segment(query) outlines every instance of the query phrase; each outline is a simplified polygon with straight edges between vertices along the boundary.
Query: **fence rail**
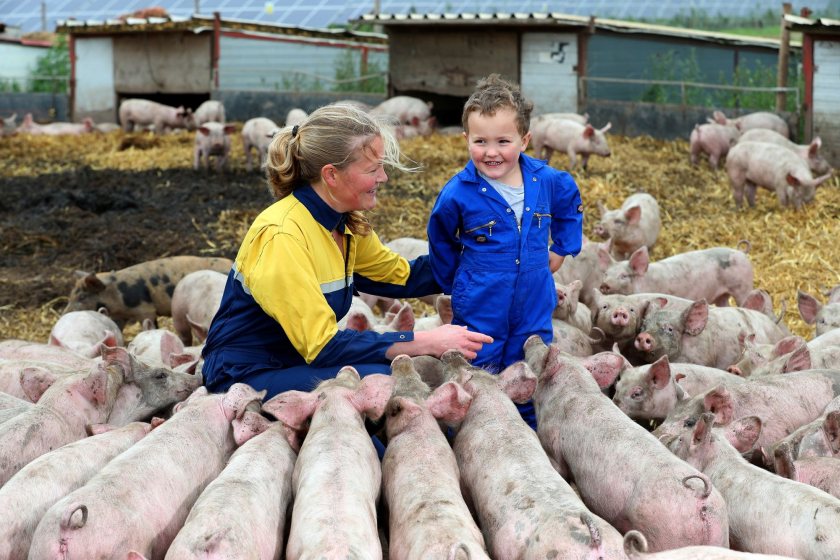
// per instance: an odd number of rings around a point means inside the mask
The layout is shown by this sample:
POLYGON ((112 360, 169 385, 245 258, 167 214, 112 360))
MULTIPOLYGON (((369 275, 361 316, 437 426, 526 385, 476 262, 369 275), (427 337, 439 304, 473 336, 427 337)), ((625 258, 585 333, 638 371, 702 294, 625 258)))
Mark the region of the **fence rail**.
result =
POLYGON ((69 91, 70 75, 44 75, 31 74, 24 76, 0 76, 0 92, 41 92, 64 93, 69 91))
POLYGON ((341 87, 350 84, 361 84, 373 80, 382 80, 384 86, 382 91, 387 91, 388 79, 388 72, 378 72, 339 80, 334 77, 305 71, 293 70, 276 73, 267 72, 265 67, 237 67, 235 68, 219 68, 218 73, 221 90, 239 90, 246 86, 248 90, 261 91, 273 91, 282 85, 282 89, 286 89, 294 91, 306 91, 310 89, 333 91, 366 91, 362 86, 356 89, 341 87), (253 86, 260 83, 258 87, 253 86))

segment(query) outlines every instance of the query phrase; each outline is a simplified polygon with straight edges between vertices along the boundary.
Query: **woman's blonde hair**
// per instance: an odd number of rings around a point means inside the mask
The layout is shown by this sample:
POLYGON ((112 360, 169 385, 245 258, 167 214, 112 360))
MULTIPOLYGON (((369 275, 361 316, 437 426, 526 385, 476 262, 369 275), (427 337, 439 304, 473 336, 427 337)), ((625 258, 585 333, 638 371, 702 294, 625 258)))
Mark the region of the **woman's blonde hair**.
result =
MULTIPOLYGON (((339 103, 318 108, 298 125, 285 127, 276 134, 269 146, 266 167, 269 188, 277 200, 287 197, 299 186, 320 181, 322 168, 329 163, 340 169, 344 169, 358 159, 363 150, 369 147, 375 137, 381 137, 384 145, 383 164, 404 171, 416 170, 402 163, 399 143, 390 127, 355 106, 339 103)), ((372 229, 366 216, 360 211, 351 211, 348 216, 347 226, 356 234, 367 235, 372 229)))

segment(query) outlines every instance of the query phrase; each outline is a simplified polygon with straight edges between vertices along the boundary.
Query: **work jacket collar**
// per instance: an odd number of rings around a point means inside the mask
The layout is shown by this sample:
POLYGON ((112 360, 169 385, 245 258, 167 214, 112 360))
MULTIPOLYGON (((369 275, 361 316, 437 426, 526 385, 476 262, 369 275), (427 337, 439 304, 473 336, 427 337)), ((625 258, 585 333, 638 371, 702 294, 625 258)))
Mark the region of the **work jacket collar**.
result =
MULTIPOLYGON (((526 174, 531 174, 546 166, 546 161, 533 158, 521 152, 519 156, 519 161, 523 174, 523 180, 526 174)), ((476 183, 480 182, 481 178, 472 160, 468 160, 466 167, 458 174, 463 181, 476 183)))
POLYGON ((310 184, 298 187, 294 192, 295 197, 299 200, 315 219, 322 226, 329 231, 335 230, 344 233, 347 219, 346 213, 341 213, 336 211, 327 204, 315 191, 310 184))

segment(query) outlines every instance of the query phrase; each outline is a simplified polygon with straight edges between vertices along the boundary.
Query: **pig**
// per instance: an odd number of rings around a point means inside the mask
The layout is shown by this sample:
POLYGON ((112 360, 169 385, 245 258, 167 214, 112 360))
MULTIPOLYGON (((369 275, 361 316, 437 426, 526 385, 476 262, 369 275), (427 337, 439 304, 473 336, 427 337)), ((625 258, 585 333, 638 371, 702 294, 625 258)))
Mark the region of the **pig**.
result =
POLYGON ((107 134, 119 130, 121 130, 121 126, 119 124, 111 122, 101 122, 95 124, 95 131, 100 133, 107 134))
POLYGON ((557 464, 569 472, 583 501, 591 510, 621 532, 635 528, 647 535, 652 549, 656 551, 692 545, 729 546, 729 534, 725 501, 707 476, 674 457, 645 429, 617 409, 601 391, 585 363, 594 369, 611 366, 610 362, 620 361, 622 357, 605 353, 582 361, 560 351, 553 345, 546 346, 539 336, 529 337, 524 346, 526 361, 537 374, 538 380, 534 396, 539 438, 543 447, 557 464), (622 476, 612 476, 619 469, 622 476))
POLYGON ((309 419, 309 427, 293 470, 292 485, 295 497, 286 552, 287 560, 305 558, 362 558, 381 560, 382 550, 377 531, 376 506, 381 484, 381 466, 376 450, 364 426, 365 417, 375 421, 381 417, 394 386, 394 380, 390 375, 372 374, 362 379, 354 368, 347 366, 340 370, 336 377, 322 382, 311 392, 289 391, 276 395, 263 404, 263 410, 290 427, 301 430, 309 419))
POLYGON ((107 310, 102 308, 97 311, 87 310, 75 311, 64 314, 58 319, 51 330, 49 338, 49 344, 64 347, 72 350, 81 356, 89 358, 95 358, 100 355, 101 345, 110 346, 124 346, 125 344, 121 329, 108 315, 107 310))
MULTIPOLYGON (((751 367, 747 365, 748 375, 757 377, 762 375, 786 373, 811 369, 840 369, 840 329, 833 329, 807 343, 799 337, 787 337, 775 345, 771 357, 762 363, 751 367)), ((732 368, 743 375, 740 365, 745 359, 732 368)))
POLYGON ((465 552, 468 558, 489 560, 483 538, 461 494, 460 475, 455 456, 438 422, 451 424, 460 423, 468 411, 472 398, 462 387, 451 381, 440 385, 434 392, 422 381, 409 356, 401 355, 392 360, 391 369, 395 386, 385 410, 385 421, 388 444, 382 460, 383 491, 389 514, 389 557, 407 560, 423 560, 427 558, 454 558, 457 551, 465 552))
POLYGON ((836 498, 840 498, 840 460, 833 457, 807 457, 794 460, 789 448, 785 445, 775 448, 775 456, 774 471, 780 476, 818 488, 836 498))
POLYGON ((192 362, 197 362, 200 356, 187 351, 179 337, 167 329, 149 329, 139 332, 129 344, 127 348, 130 354, 147 364, 153 366, 160 366, 173 369, 184 364, 192 362))
POLYGON ((786 138, 790 138, 790 133, 788 124, 783 118, 776 114, 768 112, 757 112, 751 113, 732 119, 727 118, 721 111, 714 111, 711 122, 715 122, 721 125, 734 126, 742 133, 756 128, 773 130, 786 138))
POLYGON ((756 187, 760 186, 775 191, 781 206, 793 205, 797 210, 805 203, 811 202, 815 196, 816 189, 831 177, 831 172, 815 178, 807 164, 795 153, 785 147, 761 142, 740 142, 730 150, 726 163, 726 169, 732 188, 736 207, 741 208, 745 193, 749 205, 754 208, 756 187))
POLYGON ((154 325, 158 315, 171 316, 171 297, 177 283, 190 272, 206 269, 227 273, 234 263, 229 259, 217 257, 176 256, 147 261, 115 271, 97 273, 77 272, 79 277, 70 294, 68 303, 63 313, 88 309, 97 310, 104 307, 113 321, 122 328, 129 322, 141 322, 148 318, 154 325))
POLYGON ((681 363, 671 364, 667 356, 663 356, 652 364, 638 367, 624 367, 621 372, 612 401, 633 420, 664 420, 679 402, 719 385, 730 386, 746 382, 742 378, 722 370, 693 364, 681 363))
POLYGON ((416 318, 415 317, 414 332, 434 329, 445 324, 451 324, 454 316, 451 300, 451 296, 447 295, 440 295, 435 301, 435 307, 436 313, 432 315, 416 318))
POLYGON ((589 309, 584 305, 579 305, 579 297, 582 284, 581 280, 576 280, 567 285, 560 285, 555 281, 555 287, 557 298, 557 303, 551 318, 563 321, 577 328, 584 333, 589 333, 592 328, 592 319, 589 309))
POLYGON ((210 395, 203 386, 177 406, 174 415, 144 438, 110 461, 84 485, 70 493, 49 508, 33 533, 30 557, 61 560, 127 557, 131 554, 161 560, 184 522, 192 505, 209 482, 218 476, 234 449, 246 441, 234 439, 234 426, 241 422, 246 408, 259 405, 266 392, 258 393, 245 384, 234 384, 226 393, 210 395))
MULTIPOLYGON (((399 237, 385 243, 386 247, 404 257, 406 260, 411 261, 423 255, 428 255, 429 251, 427 240, 410 237, 399 237)), ((396 301, 392 298, 364 293, 360 293, 360 297, 373 309, 378 306, 383 309, 388 309, 396 301)), ((434 305, 440 294, 433 294, 419 298, 422 301, 430 305, 434 305)))
POLYGON ((190 345, 194 339, 201 343, 205 340, 212 320, 219 308, 227 279, 226 275, 214 270, 201 270, 187 274, 177 284, 172 295, 171 311, 173 320, 173 327, 181 340, 186 345, 190 345))
POLYGON ((214 100, 208 100, 201 103, 201 105, 197 108, 193 114, 194 123, 197 128, 209 122, 214 122, 222 124, 226 124, 224 104, 220 101, 214 100))
POLYGON ((809 457, 840 457, 840 397, 837 397, 828 403, 820 416, 814 420, 801 426, 767 448, 768 458, 774 458, 780 447, 784 449, 783 453, 790 454, 793 460, 809 457))
POLYGON ((0 392, 0 424, 30 409, 34 405, 30 401, 24 400, 8 394, 0 392))
POLYGON ((599 200, 598 205, 601 215, 600 221, 595 228, 595 233, 602 238, 611 240, 609 250, 611 255, 617 259, 627 259, 638 249, 643 246, 647 247, 649 251, 654 247, 661 229, 661 223, 659 206, 655 198, 646 193, 636 193, 625 199, 620 209, 614 210, 608 210, 599 200))
POLYGON ((90 368, 95 360, 81 356, 69 349, 62 347, 45 343, 40 343, 22 340, 11 339, 0 342, 0 359, 6 360, 29 361, 55 365, 62 369, 72 369, 85 370, 90 368))
POLYGON ((44 362, 29 360, 9 360, 0 358, 0 392, 28 402, 36 402, 33 398, 38 399, 45 389, 59 378, 70 374, 85 370, 85 368, 76 368, 44 362), (37 388, 33 393, 33 388, 37 388))
POLYGON ((94 365, 89 371, 68 375, 56 380, 37 400, 37 404, 0 425, 0 486, 4 485, 13 475, 30 462, 51 450, 86 437, 86 425, 105 423, 115 403, 118 391, 123 381, 122 370, 100 363, 94 365))
POLYGON ((151 427, 149 423, 134 422, 113 430, 106 426, 97 426, 91 436, 55 449, 37 458, 25 466, 0 489, 0 511, 8 513, 15 512, 0 527, 0 558, 7 560, 26 560, 34 532, 42 517, 52 505, 74 490, 82 486, 112 459, 130 447, 149 433, 151 427))
POLYGON ((582 155, 581 163, 583 170, 587 168, 589 157, 593 154, 608 158, 611 154, 605 134, 611 127, 611 122, 600 129, 596 129, 590 124, 583 125, 569 120, 555 120, 547 119, 536 124, 531 130, 534 153, 537 158, 550 162, 552 156, 555 150, 566 153, 570 160, 569 168, 574 169, 577 162, 577 154, 582 155))
POLYGON ((662 437, 671 437, 684 426, 693 425, 703 413, 714 412, 717 425, 726 426, 742 416, 757 416, 761 418, 763 427, 757 442, 756 451, 762 455, 766 461, 773 456, 768 451, 769 447, 800 427, 818 418, 829 403, 840 393, 840 371, 828 370, 811 370, 781 375, 767 376, 741 384, 720 385, 679 402, 653 434, 662 437))
POLYGON ((604 341, 602 334, 598 329, 594 329, 590 334, 585 333, 580 329, 564 321, 556 319, 552 319, 552 327, 553 333, 552 342, 560 346, 566 352, 576 356, 586 356, 591 355, 596 347, 604 341))
POLYGON ((540 122, 547 120, 569 120, 584 125, 588 124, 589 118, 588 113, 583 114, 564 112, 556 112, 552 113, 546 113, 535 116, 531 120, 531 127, 540 122))
POLYGON ((821 137, 816 137, 808 144, 801 145, 793 142, 786 137, 773 130, 756 128, 749 130, 740 136, 739 141, 760 142, 769 143, 785 147, 799 155, 808 165, 813 174, 818 175, 822 175, 831 172, 831 166, 825 158, 821 155, 819 151, 822 145, 821 137))
POLYGON ((285 126, 292 126, 301 124, 308 116, 307 112, 299 108, 291 108, 287 114, 285 122, 285 126))
POLYGON ((135 126, 144 127, 152 124, 156 133, 160 135, 170 129, 182 129, 195 130, 195 120, 191 109, 181 106, 177 108, 145 99, 133 98, 125 99, 121 102, 118 110, 119 120, 125 132, 132 132, 135 126))
POLYGON ((370 330, 382 333, 387 332, 409 331, 414 329, 415 321, 413 310, 408 303, 396 303, 395 311, 381 319, 375 316, 372 309, 358 296, 353 296, 350 308, 345 316, 338 320, 338 328, 342 330, 347 329, 355 330, 360 332, 370 330))
POLYGON ((195 139, 193 168, 197 171, 203 159, 205 169, 209 168, 210 157, 214 157, 217 171, 221 172, 225 168, 230 149, 230 134, 235 131, 234 125, 224 125, 217 122, 209 122, 197 127, 195 139))
POLYGON ((605 274, 599 290, 604 294, 661 293, 674 295, 693 300, 705 299, 719 306, 728 306, 730 295, 739 306, 753 288, 754 270, 747 253, 740 250, 720 247, 685 252, 651 263, 647 247, 643 246, 631 254, 628 260, 616 261, 603 247, 598 251, 600 265, 605 274))
POLYGON ((702 414, 695 425, 687 427, 667 445, 678 457, 707 474, 726 499, 728 509, 731 547, 735 549, 767 554, 776 554, 800 558, 828 559, 840 557, 840 531, 835 530, 840 522, 840 500, 812 487, 785 479, 747 462, 740 454, 750 450, 759 439, 763 423, 757 416, 741 417, 726 429, 714 429, 715 414, 702 414), (767 496, 773 496, 774 508, 766 507, 767 496))
POLYGON ((252 148, 257 150, 259 168, 263 167, 267 158, 268 148, 276 132, 281 129, 273 120, 263 117, 257 117, 248 120, 245 122, 241 131, 241 135, 246 161, 246 167, 249 172, 252 170, 252 148))
POLYGON ((762 344, 756 343, 754 333, 739 338, 743 338, 742 345, 743 349, 740 361, 726 368, 729 372, 745 378, 758 371, 758 375, 765 373, 783 373, 782 368, 778 368, 778 371, 770 371, 776 367, 765 368, 770 362, 787 355, 806 343, 803 338, 793 335, 787 336, 773 344, 762 344))
POLYGON ((647 553, 647 541, 639 531, 631 530, 624 537, 624 550, 630 560, 794 560, 785 556, 757 554, 730 550, 719 547, 700 546, 682 547, 678 549, 672 549, 657 553, 647 553))
POLYGON ((674 362, 685 362, 725 369, 741 355, 740 333, 755 334, 755 340, 760 343, 774 343, 789 335, 787 330, 759 311, 734 307, 716 307, 708 305, 704 298, 683 308, 669 306, 658 300, 650 303, 642 324, 642 328, 635 340, 634 346, 643 360, 650 363, 664 355, 674 362))
POLYGON ((579 301, 588 307, 592 307, 592 292, 599 287, 602 281, 603 273, 600 268, 598 253, 601 244, 591 241, 584 236, 580 253, 575 257, 567 256, 558 270, 553 275, 555 282, 565 286, 576 280, 580 280, 582 285, 579 295, 579 301))
POLYGON ((243 419, 250 419, 257 434, 236 449, 224 469, 204 490, 195 502, 185 522, 166 553, 166 560, 194 560, 210 558, 243 559, 275 559, 284 557, 284 531, 292 497, 291 478, 299 444, 296 432, 280 422, 270 422, 257 412, 246 411, 243 419))
POLYGON ((410 137, 418 135, 427 136, 433 133, 437 125, 436 119, 431 113, 433 106, 432 101, 427 102, 415 97, 407 96, 394 96, 382 102, 370 110, 369 114, 387 117, 394 121, 396 128, 395 132, 398 138, 410 137))
POLYGON ((690 135, 690 165, 697 165, 700 154, 708 155, 710 167, 716 171, 721 159, 727 156, 728 152, 738 141, 740 134, 738 127, 714 123, 696 124, 690 135))
POLYGON ((800 315, 804 322, 809 325, 815 325, 816 331, 816 336, 818 337, 834 329, 840 328, 840 301, 834 301, 830 298, 825 305, 821 304, 815 297, 799 289, 797 295, 797 303, 800 315))
POLYGON ((0 126, 0 137, 13 135, 16 131, 16 125, 17 113, 13 113, 10 117, 2 117, 2 126, 0 126))
POLYGON ((588 509, 552 464, 534 432, 521 417, 513 402, 526 402, 532 395, 536 382, 534 374, 525 362, 515 362, 497 375, 469 365, 459 352, 450 349, 442 355, 446 378, 459 384, 473 397, 469 410, 457 429, 452 445, 460 471, 465 498, 475 512, 491 557, 499 560, 548 558, 569 559, 623 558, 621 535, 603 519, 588 509))
POLYGON ((57 122, 41 125, 40 130, 41 134, 53 136, 64 135, 77 135, 95 132, 95 124, 91 118, 85 117, 81 123, 57 122))

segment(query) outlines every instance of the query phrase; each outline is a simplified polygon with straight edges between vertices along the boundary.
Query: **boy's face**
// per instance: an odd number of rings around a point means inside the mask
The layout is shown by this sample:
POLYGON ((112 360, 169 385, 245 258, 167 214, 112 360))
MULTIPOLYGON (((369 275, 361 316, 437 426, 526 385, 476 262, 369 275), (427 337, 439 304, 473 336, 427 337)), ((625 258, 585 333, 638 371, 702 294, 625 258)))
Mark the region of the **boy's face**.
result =
POLYGON ((463 133, 467 140, 470 157, 479 172, 488 177, 509 185, 518 185, 523 184, 518 160, 519 154, 527 149, 531 135, 529 131, 525 136, 521 136, 517 128, 515 111, 509 107, 497 110, 493 116, 474 111, 468 117, 468 132, 463 133))

